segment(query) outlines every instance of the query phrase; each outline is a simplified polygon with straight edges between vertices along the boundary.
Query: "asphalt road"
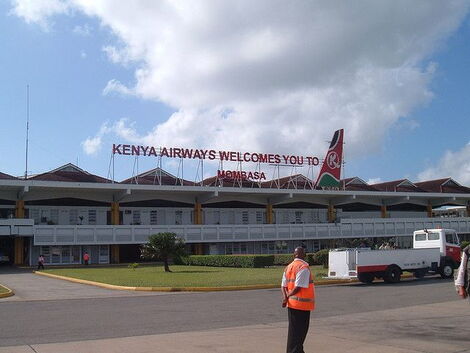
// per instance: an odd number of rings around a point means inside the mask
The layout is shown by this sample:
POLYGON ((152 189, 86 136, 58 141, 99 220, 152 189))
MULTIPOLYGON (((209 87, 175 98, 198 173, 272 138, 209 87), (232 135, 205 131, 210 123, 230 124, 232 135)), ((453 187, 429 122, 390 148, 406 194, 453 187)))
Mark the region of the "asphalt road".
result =
MULTIPOLYGON (((62 342, 170 333, 274 323, 286 321, 286 311, 280 307, 280 291, 276 289, 250 291, 193 293, 178 293, 166 295, 131 296, 102 298, 72 299, 29 301, 0 301, 0 346, 26 345, 44 343, 62 342)), ((359 284, 317 287, 317 308, 313 315, 312 319, 401 308, 457 300, 452 281, 433 278, 427 278, 422 280, 408 280, 398 284, 375 283, 371 285, 359 284)))

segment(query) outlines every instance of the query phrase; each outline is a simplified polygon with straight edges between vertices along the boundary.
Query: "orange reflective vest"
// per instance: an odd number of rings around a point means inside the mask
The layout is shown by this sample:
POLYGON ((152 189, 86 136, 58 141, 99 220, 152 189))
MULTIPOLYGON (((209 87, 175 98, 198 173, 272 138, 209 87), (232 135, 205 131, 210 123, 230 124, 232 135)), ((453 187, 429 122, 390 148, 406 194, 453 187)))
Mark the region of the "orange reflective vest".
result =
POLYGON ((309 271, 309 288, 302 288, 294 295, 288 298, 287 306, 293 309, 309 311, 314 310, 315 306, 315 292, 314 288, 312 275, 309 268, 307 262, 295 260, 287 266, 285 272, 285 276, 287 284, 287 290, 290 291, 294 289, 296 276, 301 270, 306 269, 309 271))

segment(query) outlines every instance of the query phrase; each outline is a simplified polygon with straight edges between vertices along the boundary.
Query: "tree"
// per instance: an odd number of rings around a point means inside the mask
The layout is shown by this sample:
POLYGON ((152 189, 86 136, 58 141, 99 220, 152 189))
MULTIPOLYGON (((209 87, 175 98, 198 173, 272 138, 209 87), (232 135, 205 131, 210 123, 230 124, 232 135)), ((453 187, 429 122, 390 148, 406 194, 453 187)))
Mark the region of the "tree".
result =
POLYGON ((185 244, 183 239, 177 237, 175 233, 164 232, 160 233, 154 234, 150 236, 147 244, 142 245, 141 250, 141 257, 145 259, 156 260, 160 260, 164 262, 165 272, 171 272, 168 263, 169 259, 172 258, 186 255, 185 250, 185 244))

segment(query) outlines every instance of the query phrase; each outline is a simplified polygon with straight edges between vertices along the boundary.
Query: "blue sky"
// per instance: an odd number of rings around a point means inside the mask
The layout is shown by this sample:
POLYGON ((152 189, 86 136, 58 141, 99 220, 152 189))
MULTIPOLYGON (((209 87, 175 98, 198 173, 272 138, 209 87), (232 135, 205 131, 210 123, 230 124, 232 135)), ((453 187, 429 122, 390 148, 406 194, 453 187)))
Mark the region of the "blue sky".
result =
MULTIPOLYGON (((423 2, 405 14, 401 14, 400 4, 384 10, 380 4, 361 3, 369 8, 366 17, 356 25, 345 20, 350 15, 361 16, 358 9, 338 6, 328 9, 331 18, 303 16, 304 12, 321 10, 322 3, 312 3, 308 9, 292 9, 292 18, 281 18, 286 11, 260 2, 256 9, 241 1, 236 13, 228 4, 213 6, 207 3, 194 11, 190 5, 173 8, 171 3, 146 9, 146 2, 115 5, 105 0, 88 4, 78 0, 29 3, 19 0, 0 3, 0 115, 2 125, 0 144, 0 171, 14 175, 24 175, 25 163, 26 85, 30 85, 30 142, 29 173, 37 174, 71 162, 90 172, 106 177, 109 171, 110 151, 113 142, 224 149, 239 151, 276 152, 322 156, 335 129, 345 127, 345 175, 384 181, 405 178, 413 180, 452 176, 459 182, 470 185, 470 112, 468 83, 470 79, 470 24, 467 1, 455 1, 454 7, 434 9, 423 2), (99 141, 92 152, 83 150, 86 141, 95 138, 99 141), (54 2, 67 6, 66 10, 49 10, 54 2), (261 23, 257 11, 266 14, 261 23), (328 22, 342 24, 330 28, 328 22), (298 36, 304 32, 306 40, 298 36)), ((131 176, 134 159, 119 157, 115 174, 118 180, 131 176)), ((140 159, 139 172, 155 167, 155 159, 140 159)), ((174 161, 164 166, 176 174, 177 165, 174 161)), ((195 166, 187 163, 187 176, 195 166)), ((208 165, 207 174, 216 170, 208 165)))

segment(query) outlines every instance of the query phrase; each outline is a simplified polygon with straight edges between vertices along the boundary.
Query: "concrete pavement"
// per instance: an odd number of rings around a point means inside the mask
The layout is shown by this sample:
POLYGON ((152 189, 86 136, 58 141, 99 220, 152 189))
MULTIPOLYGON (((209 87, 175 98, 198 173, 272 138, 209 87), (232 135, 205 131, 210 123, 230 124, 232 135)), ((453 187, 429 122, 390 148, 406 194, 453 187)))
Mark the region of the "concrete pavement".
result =
MULTIPOLYGON (((458 300, 439 303, 412 306, 404 308, 375 311, 317 318, 313 313, 310 330, 305 346, 306 352, 339 353, 347 352, 354 353, 470 353, 469 338, 470 307, 467 301, 458 300)), ((267 324, 215 329, 211 330, 93 340, 46 344, 38 344, 9 347, 0 347, 0 353, 122 353, 126 352, 141 353, 161 352, 165 353, 202 352, 246 353, 285 352, 287 321, 267 324)))
POLYGON ((10 297, 1 299, 2 301, 20 301, 43 300, 77 299, 90 298, 103 298, 129 296, 144 295, 161 295, 165 293, 147 292, 148 293, 137 292, 119 291, 80 284, 70 282, 46 277, 40 277, 32 273, 32 270, 11 270, 7 272, 0 271, 0 283, 3 284, 14 291, 15 295, 10 297))

